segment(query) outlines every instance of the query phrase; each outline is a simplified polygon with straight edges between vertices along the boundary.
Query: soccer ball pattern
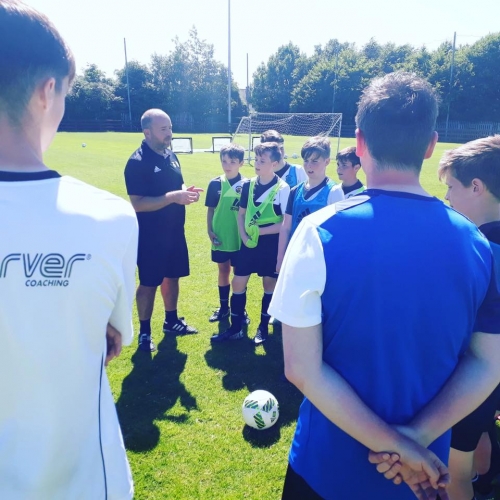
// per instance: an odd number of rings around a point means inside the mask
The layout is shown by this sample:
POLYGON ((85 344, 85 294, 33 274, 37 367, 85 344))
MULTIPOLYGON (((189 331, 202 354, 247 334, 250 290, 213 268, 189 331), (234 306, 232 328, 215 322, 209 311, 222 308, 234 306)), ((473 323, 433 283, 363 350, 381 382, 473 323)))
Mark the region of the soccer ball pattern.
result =
POLYGON ((269 428, 275 424, 279 416, 279 406, 275 397, 267 391, 263 390, 257 390, 248 395, 243 402, 242 411, 244 420, 247 425, 256 429, 261 430, 269 428))

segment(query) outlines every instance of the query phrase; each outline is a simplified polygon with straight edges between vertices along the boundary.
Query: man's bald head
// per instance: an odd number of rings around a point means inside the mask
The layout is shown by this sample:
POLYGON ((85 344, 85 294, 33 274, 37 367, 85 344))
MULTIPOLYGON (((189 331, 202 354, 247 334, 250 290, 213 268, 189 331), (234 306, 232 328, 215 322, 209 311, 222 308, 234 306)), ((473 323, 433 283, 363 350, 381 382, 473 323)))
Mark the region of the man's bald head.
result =
POLYGON ((141 128, 143 132, 146 129, 150 129, 153 121, 157 118, 161 118, 170 120, 170 118, 165 112, 160 109, 153 108, 148 110, 142 115, 141 120, 141 128))
POLYGON ((162 155, 165 149, 171 147, 172 132, 172 124, 169 116, 163 111, 159 109, 151 109, 146 111, 141 118, 141 125, 145 138, 147 144, 155 151, 162 155))

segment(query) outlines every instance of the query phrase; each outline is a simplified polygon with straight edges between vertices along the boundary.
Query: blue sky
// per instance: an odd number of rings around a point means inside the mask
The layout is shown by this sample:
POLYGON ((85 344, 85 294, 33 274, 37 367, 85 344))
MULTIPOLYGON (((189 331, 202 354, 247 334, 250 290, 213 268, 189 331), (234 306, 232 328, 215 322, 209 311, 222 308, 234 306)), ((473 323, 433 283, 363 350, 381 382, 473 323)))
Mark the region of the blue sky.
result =
MULTIPOLYGON (((442 42, 453 38, 453 33, 457 31, 457 45, 471 44, 486 34, 500 31, 500 0, 483 0, 477 4, 463 0, 414 0, 410 3, 399 0, 365 0, 337 2, 333 0, 255 0, 249 1, 231 0, 231 31, 232 73, 240 88, 246 86, 246 53, 249 57, 250 77, 261 62, 265 62, 282 45, 292 42, 308 55, 312 54, 315 45, 323 45, 332 38, 355 43, 359 48, 373 37, 380 43, 390 42, 435 48, 442 42)), ((152 53, 167 54, 174 46, 172 39, 177 35, 181 41, 187 40, 189 30, 195 25, 201 38, 214 45, 216 58, 227 65, 227 52, 228 0, 113 0, 24 0, 29 4, 48 15, 68 42, 76 56, 78 72, 89 63, 95 63, 110 76, 124 65, 123 38, 127 39, 128 59, 149 63, 152 53)))

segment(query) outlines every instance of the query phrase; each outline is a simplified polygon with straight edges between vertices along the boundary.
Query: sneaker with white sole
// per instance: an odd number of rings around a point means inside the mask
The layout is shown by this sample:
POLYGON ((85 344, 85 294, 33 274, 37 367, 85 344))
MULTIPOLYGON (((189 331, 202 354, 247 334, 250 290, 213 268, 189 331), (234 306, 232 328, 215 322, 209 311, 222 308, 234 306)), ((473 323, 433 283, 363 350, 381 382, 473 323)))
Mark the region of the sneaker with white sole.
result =
POLYGON ((213 323, 214 322, 219 322, 229 318, 230 316, 230 308, 225 311, 221 312, 221 308, 217 308, 209 318, 209 322, 213 323))
POLYGON ((145 352, 152 352, 156 351, 156 347, 154 343, 151 339, 151 335, 147 333, 139 333, 138 342, 139 340, 138 349, 145 352))
POLYGON ((243 338, 244 336, 243 330, 236 332, 232 331, 230 328, 218 334, 213 335, 210 340, 215 343, 220 342, 233 340, 237 340, 243 338))
POLYGON ((172 323, 164 322, 163 329, 163 333, 172 333, 178 335, 184 335, 195 334, 199 331, 194 327, 190 326, 185 322, 183 317, 179 317, 176 321, 172 323))
POLYGON ((268 337, 268 332, 266 331, 262 331, 259 327, 253 340, 253 341, 255 345, 259 345, 267 341, 268 337))

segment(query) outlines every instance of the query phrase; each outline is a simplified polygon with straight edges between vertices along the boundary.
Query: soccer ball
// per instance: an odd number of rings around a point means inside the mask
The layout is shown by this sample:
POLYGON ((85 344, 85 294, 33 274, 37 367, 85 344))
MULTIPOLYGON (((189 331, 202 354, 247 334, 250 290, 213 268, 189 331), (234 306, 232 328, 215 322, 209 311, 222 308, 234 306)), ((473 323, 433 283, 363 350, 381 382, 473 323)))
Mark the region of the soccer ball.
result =
POLYGON ((295 159, 299 158, 297 157, 299 156, 295 153, 291 156, 295 159))
POLYGON ((279 415, 279 406, 275 397, 267 391, 263 390, 256 390, 247 396, 243 402, 242 409, 243 418, 246 424, 258 430, 268 429, 274 425, 278 419, 279 415))
POLYGON ((82 143, 82 147, 85 148, 86 147, 86 143, 82 143))

